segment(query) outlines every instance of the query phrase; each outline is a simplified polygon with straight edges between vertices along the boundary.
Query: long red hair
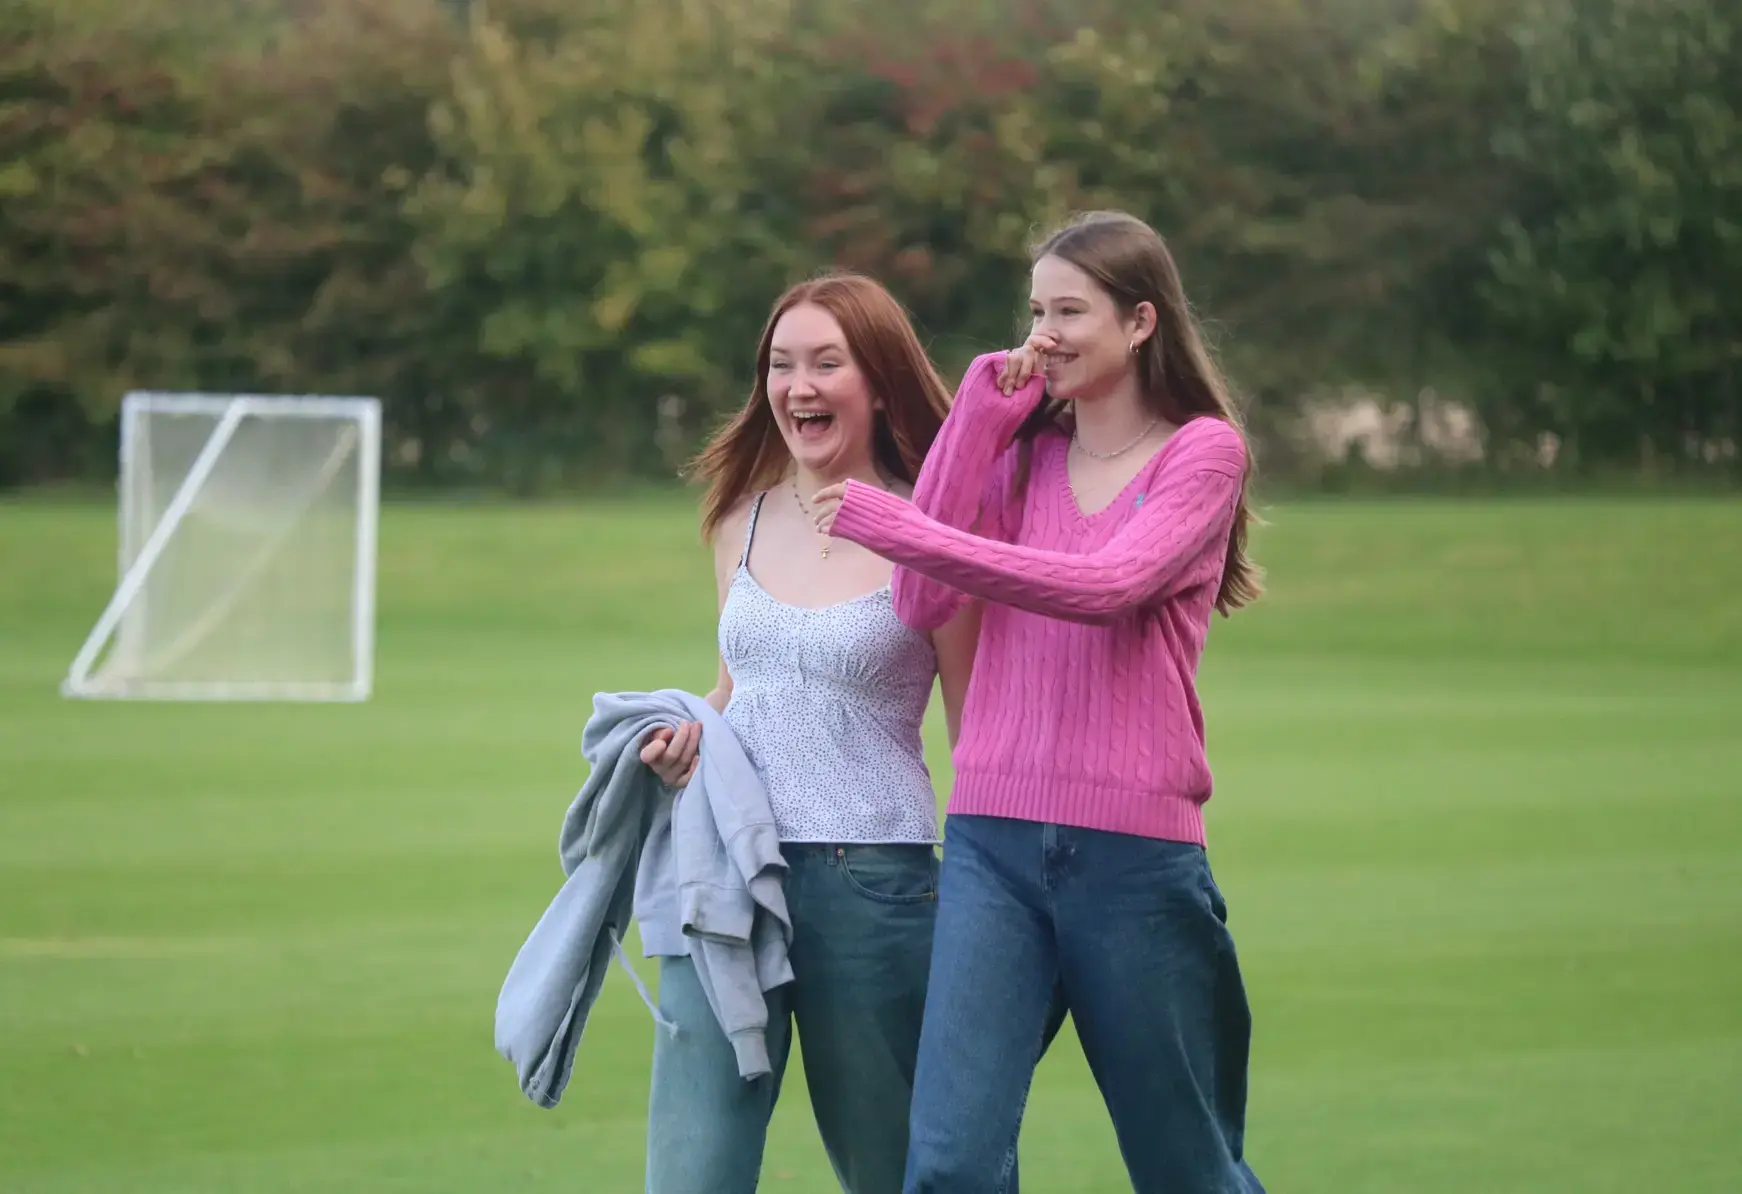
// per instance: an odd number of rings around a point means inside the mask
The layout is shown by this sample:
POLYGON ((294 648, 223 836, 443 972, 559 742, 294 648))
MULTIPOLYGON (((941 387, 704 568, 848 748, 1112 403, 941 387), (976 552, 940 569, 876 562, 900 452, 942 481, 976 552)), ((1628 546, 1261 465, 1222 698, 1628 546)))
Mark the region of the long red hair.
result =
POLYGON ((755 380, 745 405, 714 434, 687 471, 707 484, 701 521, 704 537, 711 539, 724 518, 744 497, 777 484, 791 466, 791 458, 774 418, 767 391, 772 336, 781 317, 797 306, 814 305, 828 312, 840 325, 850 353, 882 407, 875 415, 873 456, 883 473, 912 485, 948 410, 951 394, 920 342, 906 311, 887 289, 870 278, 851 273, 831 273, 794 285, 774 304, 757 347, 755 380))

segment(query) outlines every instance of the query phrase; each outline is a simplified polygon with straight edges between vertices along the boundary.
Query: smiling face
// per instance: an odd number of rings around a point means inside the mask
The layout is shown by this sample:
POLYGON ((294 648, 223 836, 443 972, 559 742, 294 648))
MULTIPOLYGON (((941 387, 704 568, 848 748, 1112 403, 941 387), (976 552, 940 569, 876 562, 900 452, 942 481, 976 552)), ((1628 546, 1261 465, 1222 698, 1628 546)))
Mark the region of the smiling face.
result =
POLYGON ((874 422, 877 402, 836 318, 820 306, 803 302, 782 314, 771 335, 766 386, 769 403, 779 430, 794 460, 813 473, 834 477, 867 468, 872 458, 874 422))
POLYGON ((1031 309, 1034 331, 1053 337, 1057 350, 1046 355, 1044 366, 1048 392, 1054 397, 1074 401, 1104 396, 1134 377, 1137 366, 1132 344, 1142 345, 1155 330, 1153 306, 1141 302, 1134 311, 1124 312, 1104 287, 1078 267, 1055 255, 1043 255, 1032 268, 1031 309))

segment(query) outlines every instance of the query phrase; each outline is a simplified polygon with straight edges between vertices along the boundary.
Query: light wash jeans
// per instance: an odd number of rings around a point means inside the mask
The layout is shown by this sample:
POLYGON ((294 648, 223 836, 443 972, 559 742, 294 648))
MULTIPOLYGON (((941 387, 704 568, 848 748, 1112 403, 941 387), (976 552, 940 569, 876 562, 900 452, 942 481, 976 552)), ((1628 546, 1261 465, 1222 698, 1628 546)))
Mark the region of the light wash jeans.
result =
POLYGON ((768 1124, 779 1094, 795 1024, 802 1041, 805 1078, 822 1141, 843 1190, 851 1194, 900 1194, 908 1143, 909 1110, 937 909, 938 856, 929 845, 787 845, 782 848, 790 868, 784 888, 795 931, 790 956, 796 981, 770 993, 767 1043, 775 1073, 749 1082, 739 1078, 733 1052, 707 1003, 688 958, 661 958, 658 1006, 678 1033, 656 1032, 647 1144, 646 1194, 749 1194, 757 1188, 768 1124))
POLYGON ((1250 1018, 1223 899, 1199 846, 1109 832, 960 814, 947 820, 933 963, 912 1107, 906 1194, 1015 1194, 1018 1132, 1034 1069, 1068 1012, 1109 1111, 1133 1189, 1139 1194, 1262 1194, 1262 1187, 1243 1157, 1250 1018))

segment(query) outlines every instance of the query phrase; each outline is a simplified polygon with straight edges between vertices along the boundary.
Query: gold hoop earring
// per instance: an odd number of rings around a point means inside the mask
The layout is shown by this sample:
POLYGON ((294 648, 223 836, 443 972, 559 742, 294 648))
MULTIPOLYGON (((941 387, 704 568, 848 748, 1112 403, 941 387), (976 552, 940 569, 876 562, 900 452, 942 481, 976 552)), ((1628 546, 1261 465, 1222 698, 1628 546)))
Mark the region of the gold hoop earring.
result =
POLYGON ((1134 339, 1130 344, 1130 351, 1134 356, 1138 351, 1140 345, 1138 340, 1134 339))

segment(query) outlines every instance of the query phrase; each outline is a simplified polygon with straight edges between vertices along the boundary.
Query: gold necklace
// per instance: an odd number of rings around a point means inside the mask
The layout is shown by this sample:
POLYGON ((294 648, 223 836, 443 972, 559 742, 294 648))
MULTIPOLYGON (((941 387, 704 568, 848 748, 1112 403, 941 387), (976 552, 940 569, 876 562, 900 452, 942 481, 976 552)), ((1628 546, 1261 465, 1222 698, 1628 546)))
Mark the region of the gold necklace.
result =
MULTIPOLYGON (((796 473, 790 480, 791 490, 797 504, 805 518, 814 526, 815 518, 801 494, 797 485, 796 473)), ((831 541, 831 536, 818 532, 821 539, 820 558, 827 560, 829 556, 831 541)), ((889 486, 879 478, 877 486, 888 493, 889 486)))
POLYGON ((1151 421, 1133 440, 1123 447, 1111 452, 1098 452, 1090 449, 1080 441, 1079 432, 1075 427, 1072 431, 1072 445, 1085 455, 1098 460, 1108 460, 1116 458, 1132 450, 1148 436, 1159 423, 1161 419, 1157 418, 1151 421))
MULTIPOLYGON (((801 495, 797 485, 796 474, 791 479, 791 490, 803 516, 814 526, 814 517, 801 495)), ((822 542, 820 550, 820 557, 825 560, 828 558, 830 549, 830 538, 826 535, 821 535, 822 542)))

